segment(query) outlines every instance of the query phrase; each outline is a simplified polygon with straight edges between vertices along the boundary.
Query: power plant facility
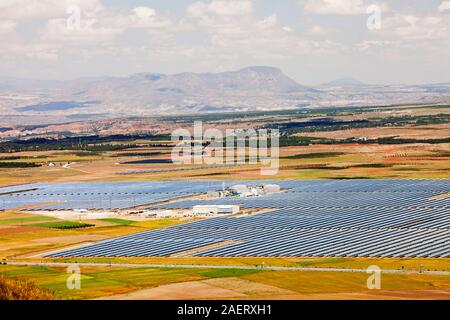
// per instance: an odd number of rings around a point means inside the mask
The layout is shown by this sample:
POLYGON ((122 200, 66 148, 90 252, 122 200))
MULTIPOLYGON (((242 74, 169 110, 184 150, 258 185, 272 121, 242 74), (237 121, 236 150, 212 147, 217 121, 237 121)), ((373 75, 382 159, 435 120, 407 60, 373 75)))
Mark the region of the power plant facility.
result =
POLYGON ((239 213, 240 209, 239 205, 195 205, 192 210, 192 214, 196 215, 209 214, 215 214, 213 215, 222 214, 234 214, 239 213))
POLYGON ((24 185, 2 190, 0 201, 4 208, 15 208, 28 205, 27 210, 37 212, 41 210, 76 210, 80 208, 111 210, 115 208, 125 209, 139 205, 148 217, 152 217, 151 212, 160 212, 159 216, 177 214, 183 217, 195 216, 195 220, 167 227, 124 236, 50 254, 51 257, 122 257, 132 256, 155 257, 172 256, 184 251, 193 252, 192 256, 215 257, 337 257, 450 258, 449 233, 450 228, 449 211, 450 200, 448 196, 449 180, 406 180, 383 179, 375 180, 354 179, 350 180, 280 180, 257 184, 253 181, 236 182, 232 181, 223 182, 215 181, 116 183, 53 183, 24 185), (210 196, 212 189, 221 196, 214 198, 210 196))
POLYGON ((208 196, 213 197, 217 197, 221 198, 226 197, 256 197, 265 195, 279 192, 282 190, 280 186, 276 184, 265 184, 261 185, 243 184, 237 184, 224 189, 220 191, 212 191, 208 192, 208 196))

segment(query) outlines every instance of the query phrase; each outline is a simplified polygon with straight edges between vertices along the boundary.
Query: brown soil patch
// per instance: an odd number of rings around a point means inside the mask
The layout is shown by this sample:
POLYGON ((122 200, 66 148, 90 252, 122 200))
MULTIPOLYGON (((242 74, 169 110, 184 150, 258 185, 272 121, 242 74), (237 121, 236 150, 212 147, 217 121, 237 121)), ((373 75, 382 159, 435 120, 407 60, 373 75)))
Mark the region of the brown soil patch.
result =
POLYGON ((16 243, 18 242, 14 243, 2 244, 0 248, 0 252, 7 251, 13 249, 24 248, 28 247, 32 247, 34 245, 30 244, 16 243))
POLYGON ((441 125, 409 127, 387 127, 365 128, 360 128, 327 132, 307 132, 296 134, 300 136, 321 137, 325 138, 342 139, 355 137, 373 139, 392 136, 398 136, 402 138, 423 139, 434 139, 445 138, 449 136, 450 124, 441 124, 441 125))
MULTIPOLYGON (((285 295, 280 295, 272 296, 268 299, 285 300, 450 300, 450 293, 439 290, 429 290, 427 291, 384 291, 362 292, 336 293, 305 294, 285 295)), ((251 297, 254 299, 265 299, 265 297, 258 296, 260 297, 251 297)))
POLYGON ((201 281, 195 281, 178 283, 160 286, 117 295, 98 298, 100 300, 175 300, 216 299, 256 299, 301 300, 450 300, 450 291, 440 290, 404 291, 378 291, 331 293, 307 294, 300 294, 284 289, 237 278, 218 278, 201 281))
POLYGON ((109 237, 99 235, 75 235, 71 236, 64 236, 36 239, 32 242, 39 243, 60 244, 72 243, 76 243, 90 241, 100 241, 105 239, 109 237))
POLYGON ((5 235, 15 234, 19 233, 23 233, 41 230, 41 228, 37 227, 33 227, 13 226, 0 226, 0 232, 2 236, 5 235))
POLYGON ((245 295, 228 289, 220 288, 210 284, 200 281, 193 281, 191 282, 187 282, 164 285, 158 287, 131 292, 126 294, 102 297, 100 300, 168 300, 201 299, 213 299, 236 298, 240 298, 245 297, 245 295))
POLYGON ((238 278, 218 278, 214 279, 210 279, 202 282, 219 287, 237 292, 248 295, 255 295, 255 294, 264 296, 265 295, 295 295, 296 292, 281 288, 252 281, 242 279, 238 278))
POLYGON ((450 192, 447 192, 447 193, 436 195, 429 198, 430 199, 444 199, 450 197, 450 192))
POLYGON ((423 299, 446 300, 450 300, 450 291, 442 290, 424 290, 422 291, 385 291, 375 292, 374 295, 378 296, 382 296, 391 297, 395 299, 423 299))

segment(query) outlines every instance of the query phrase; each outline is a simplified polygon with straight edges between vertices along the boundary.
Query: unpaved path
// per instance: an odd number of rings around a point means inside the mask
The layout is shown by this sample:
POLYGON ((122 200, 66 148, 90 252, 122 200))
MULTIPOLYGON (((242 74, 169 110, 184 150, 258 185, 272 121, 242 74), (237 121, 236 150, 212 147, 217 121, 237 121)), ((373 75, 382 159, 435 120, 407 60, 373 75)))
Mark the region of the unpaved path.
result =
MULTIPOLYGON (((159 264, 115 263, 110 264, 108 263, 82 262, 76 263, 81 267, 85 266, 88 267, 113 267, 136 268, 164 268, 211 269, 236 269, 259 270, 290 271, 307 271, 324 272, 367 273, 367 269, 334 268, 306 267, 292 267, 270 266, 266 266, 263 268, 259 266, 251 266, 247 265, 243 266, 221 265, 180 264, 159 264)), ((5 261, 6 264, 14 265, 31 266, 67 267, 70 263, 60 262, 46 262, 24 261, 5 261)), ((391 274, 422 274, 445 275, 450 275, 450 271, 425 271, 405 270, 383 269, 380 272, 391 274)), ((57 251, 63 250, 62 248, 57 251)))
POLYGON ((202 281, 195 281, 191 282, 187 282, 164 285, 158 287, 136 291, 121 295, 101 297, 100 300, 167 300, 190 299, 207 299, 242 298, 246 295, 228 289, 220 288, 202 281))
POLYGON ((135 291, 124 294, 109 296, 98 298, 98 300, 170 300, 223 299, 256 299, 261 300, 265 299, 302 300, 409 300, 414 299, 425 300, 450 300, 450 291, 440 290, 404 291, 375 291, 334 293, 304 294, 281 288, 237 278, 218 278, 206 280, 185 282, 163 285, 157 287, 135 291))

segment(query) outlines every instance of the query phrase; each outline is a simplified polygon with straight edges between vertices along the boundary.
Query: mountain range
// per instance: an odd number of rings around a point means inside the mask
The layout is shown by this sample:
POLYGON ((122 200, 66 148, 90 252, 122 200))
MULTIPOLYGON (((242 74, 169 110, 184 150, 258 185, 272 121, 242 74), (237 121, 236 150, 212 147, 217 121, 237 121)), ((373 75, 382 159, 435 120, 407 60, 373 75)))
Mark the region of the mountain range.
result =
POLYGON ((390 105, 404 103, 437 103, 450 101, 450 84, 420 85, 368 85, 352 78, 344 78, 314 87, 303 86, 284 74, 280 69, 264 66, 254 66, 235 71, 216 73, 192 73, 188 72, 170 75, 155 73, 140 73, 125 77, 108 77, 88 78, 66 81, 45 81, 4 78, 0 80, 0 100, 1 122, 5 122, 5 116, 11 121, 44 118, 50 120, 54 118, 61 120, 93 119, 97 117, 145 116, 215 112, 252 111, 310 107, 390 105))

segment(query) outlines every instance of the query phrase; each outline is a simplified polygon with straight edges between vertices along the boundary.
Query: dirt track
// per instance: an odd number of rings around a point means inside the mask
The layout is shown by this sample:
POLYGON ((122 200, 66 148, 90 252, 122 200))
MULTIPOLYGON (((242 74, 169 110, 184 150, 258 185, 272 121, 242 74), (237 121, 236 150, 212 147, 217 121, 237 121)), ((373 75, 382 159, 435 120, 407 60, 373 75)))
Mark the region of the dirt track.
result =
POLYGON ((102 297, 97 300, 174 300, 207 299, 273 299, 296 300, 363 300, 367 299, 374 300, 382 300, 425 299, 430 300, 435 299, 446 300, 450 300, 450 291, 437 290, 415 291, 385 291, 336 293, 302 294, 285 289, 236 278, 219 278, 209 280, 185 282, 159 286, 152 288, 131 292, 126 294, 102 297))
MULTIPOLYGON (((82 266, 89 267, 113 267, 136 268, 166 268, 209 269, 236 269, 259 270, 263 269, 259 266, 247 266, 219 265, 184 264, 143 264, 121 263, 103 263, 85 262, 83 263, 77 263, 81 268, 82 266)), ((357 273, 367 273, 367 269, 334 268, 304 267, 292 267, 270 266, 265 266, 263 270, 286 271, 297 271, 332 272, 357 273)), ((57 262, 44 262, 22 261, 7 261, 6 264, 20 266, 37 266, 60 267, 66 267, 71 263, 57 262)), ((450 275, 450 271, 425 271, 405 270, 383 269, 381 273, 392 274, 423 274, 446 275, 450 275)))

